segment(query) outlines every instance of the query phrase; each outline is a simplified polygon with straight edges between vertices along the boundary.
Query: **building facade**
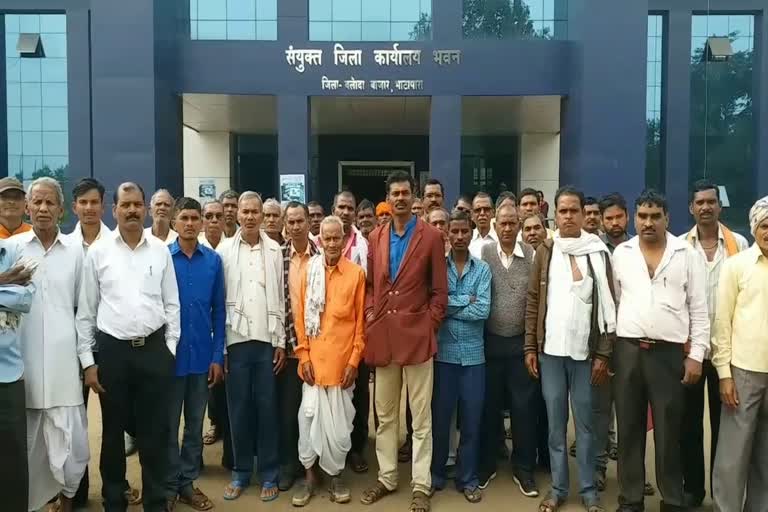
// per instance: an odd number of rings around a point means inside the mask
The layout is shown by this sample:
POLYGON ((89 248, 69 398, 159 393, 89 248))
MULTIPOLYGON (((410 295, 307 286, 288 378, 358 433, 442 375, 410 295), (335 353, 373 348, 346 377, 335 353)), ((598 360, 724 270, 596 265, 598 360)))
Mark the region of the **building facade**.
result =
POLYGON ((17 175, 26 180, 48 173, 70 184, 82 176, 94 176, 112 190, 121 180, 137 180, 148 190, 160 187, 204 198, 228 188, 255 189, 267 196, 302 197, 329 202, 335 191, 345 187, 373 200, 382 199, 384 174, 397 167, 411 171, 418 181, 433 176, 444 182, 448 199, 483 189, 493 193, 531 186, 544 191, 549 201, 558 185, 573 184, 594 196, 618 190, 633 199, 646 185, 665 191, 670 201, 673 228, 680 232, 690 221, 687 209, 689 183, 705 175, 724 187, 729 204, 725 219, 739 230, 746 226, 746 209, 768 190, 768 23, 764 0, 294 0, 0 0, 5 66, 0 67, 0 148, 0 174, 17 175), (728 37, 734 54, 722 63, 707 58, 705 48, 710 37, 728 37))

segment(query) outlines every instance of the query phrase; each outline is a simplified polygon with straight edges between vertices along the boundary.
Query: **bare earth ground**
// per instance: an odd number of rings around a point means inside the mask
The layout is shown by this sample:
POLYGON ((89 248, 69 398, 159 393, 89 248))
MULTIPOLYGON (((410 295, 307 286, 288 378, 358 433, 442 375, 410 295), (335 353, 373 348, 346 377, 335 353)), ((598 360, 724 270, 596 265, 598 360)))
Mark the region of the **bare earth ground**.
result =
MULTIPOLYGON (((451 487, 437 494, 432 501, 432 508, 437 512, 454 512, 470 510, 502 511, 506 512, 529 511, 535 512, 540 498, 528 498, 522 495, 513 481, 509 467, 500 462, 499 475, 486 490, 481 504, 471 505, 451 487)), ((260 510, 284 511, 295 510, 291 503, 291 491, 282 494, 277 501, 264 504, 259 499, 259 487, 250 487, 238 501, 228 502, 222 498, 223 489, 229 481, 230 473, 220 466, 222 447, 220 442, 204 448, 205 467, 197 484, 213 501, 215 510, 237 512, 260 510)), ((327 512, 339 510, 380 512, 385 511, 407 512, 410 502, 409 482, 410 464, 400 464, 400 488, 398 492, 371 506, 364 506, 358 501, 362 491, 375 482, 377 465, 373 448, 375 442, 371 439, 368 450, 367 459, 371 468, 367 474, 358 475, 346 470, 343 476, 351 488, 353 496, 350 504, 338 505, 331 503, 326 492, 317 495, 305 509, 318 512, 327 512)), ((91 393, 88 411, 92 463, 89 468, 91 481, 89 511, 101 511, 101 483, 98 467, 101 438, 101 414, 98 399, 91 393)), ((613 512, 617 506, 616 462, 610 461, 608 472, 608 489, 603 495, 603 504, 607 510, 613 512)), ((576 460, 569 456, 571 489, 571 496, 567 505, 560 509, 565 512, 582 511, 578 494, 576 460)), ((133 487, 141 487, 140 467, 137 454, 128 458, 128 480, 133 487)), ((653 460, 653 442, 649 434, 646 465, 649 481, 655 484, 655 474, 653 460)), ((536 478, 542 495, 549 488, 549 474, 537 473, 536 478)), ((657 496, 646 499, 646 510, 650 512, 659 510, 658 491, 657 496)), ((709 428, 705 426, 705 460, 708 462, 709 428)), ((712 510, 711 500, 708 496, 701 511, 708 512, 712 510)), ((193 512, 192 508, 178 503, 176 510, 180 512, 193 512)), ((569 431, 569 445, 574 436, 572 425, 569 431)), ((143 510, 139 507, 129 507, 130 512, 143 510)), ((371 425, 371 437, 375 433, 371 425)))

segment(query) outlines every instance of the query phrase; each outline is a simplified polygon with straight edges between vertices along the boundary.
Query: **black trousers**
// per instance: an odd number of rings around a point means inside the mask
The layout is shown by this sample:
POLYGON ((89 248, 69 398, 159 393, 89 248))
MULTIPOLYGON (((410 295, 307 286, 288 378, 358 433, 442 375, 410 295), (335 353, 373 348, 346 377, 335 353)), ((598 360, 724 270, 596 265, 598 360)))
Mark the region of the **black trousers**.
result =
POLYGON ((719 379, 717 373, 710 360, 704 360, 702 377, 697 384, 685 388, 685 404, 681 437, 681 452, 683 463, 684 491, 701 501, 705 496, 704 432, 703 426, 705 401, 704 396, 706 391, 708 397, 709 409, 709 421, 711 433, 709 471, 711 476, 714 463, 719 434, 721 406, 719 391, 719 379))
POLYGON ((369 381, 370 371, 367 365, 361 360, 358 366, 358 375, 353 393, 353 404, 355 408, 355 415, 353 423, 353 430, 351 436, 351 452, 361 454, 363 453, 367 445, 369 433, 370 395, 369 381))
POLYGON ((643 349, 635 340, 619 338, 615 344, 613 358, 615 368, 614 389, 618 428, 618 477, 620 489, 619 503, 630 509, 642 510, 644 498, 646 436, 647 426, 647 403, 651 404, 654 426, 655 459, 657 482, 663 500, 661 511, 681 510, 683 506, 683 479, 680 446, 685 390, 681 381, 684 374, 684 356, 682 344, 660 342, 643 349))
POLYGON ((123 433, 135 417, 136 439, 142 471, 143 507, 145 512, 162 512, 165 507, 165 486, 168 473, 168 439, 170 435, 170 425, 167 412, 170 406, 170 391, 175 372, 175 360, 165 344, 164 329, 160 329, 148 337, 142 347, 132 347, 130 342, 116 339, 103 333, 97 333, 100 361, 98 371, 99 379, 106 392, 100 395, 103 429, 100 467, 105 512, 126 512, 127 505, 124 494, 126 464, 123 433))
MULTIPOLYGON (((530 377, 526 369, 522 355, 505 357, 490 357, 486 359, 486 391, 481 432, 497 432, 505 407, 505 398, 510 410, 510 419, 513 441, 512 463, 514 471, 526 475, 532 475, 536 464, 537 431, 536 402, 536 381, 530 377)), ((483 435, 480 439, 480 447, 478 469, 478 474, 483 480, 496 471, 499 448, 498 435, 483 435)))
POLYGON ((2 508, 3 512, 26 512, 28 505, 28 494, 29 490, 27 448, 27 435, 24 380, 20 380, 12 383, 0 383, 0 460, 0 485, 3 489, 2 508))
POLYGON ((283 471, 297 472, 301 467, 298 455, 298 441, 299 437, 298 424, 298 413, 302 397, 302 386, 303 382, 298 375, 298 359, 287 358, 285 366, 277 377, 277 392, 280 421, 280 466, 283 471))

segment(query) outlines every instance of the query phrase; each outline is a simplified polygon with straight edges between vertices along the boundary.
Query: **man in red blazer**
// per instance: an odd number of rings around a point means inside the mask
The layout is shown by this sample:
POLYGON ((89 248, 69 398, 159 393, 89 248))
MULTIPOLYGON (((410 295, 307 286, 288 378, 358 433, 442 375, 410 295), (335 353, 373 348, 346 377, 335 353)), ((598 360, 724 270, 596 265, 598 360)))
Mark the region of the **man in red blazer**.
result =
POLYGON ((366 298, 366 337, 365 360, 368 365, 376 367, 375 392, 375 405, 379 420, 376 436, 376 450, 379 468, 377 484, 364 492, 361 498, 362 503, 371 504, 397 489, 398 481, 398 449, 400 400, 403 381, 407 386, 413 418, 413 447, 412 470, 413 498, 411 510, 415 512, 428 512, 431 485, 432 431, 431 407, 433 380, 433 357, 436 352, 436 333, 444 316, 447 304, 447 272, 442 233, 410 213, 415 186, 412 177, 405 172, 394 172, 387 180, 387 201, 392 209, 392 220, 374 230, 369 236, 368 268, 366 298))

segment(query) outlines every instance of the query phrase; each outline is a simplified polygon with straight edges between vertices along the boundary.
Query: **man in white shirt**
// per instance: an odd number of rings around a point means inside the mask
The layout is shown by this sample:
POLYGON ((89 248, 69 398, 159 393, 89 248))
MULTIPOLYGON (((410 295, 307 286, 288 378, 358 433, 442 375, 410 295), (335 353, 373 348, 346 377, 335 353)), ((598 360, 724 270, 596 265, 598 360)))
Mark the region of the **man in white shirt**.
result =
POLYGON ((595 431, 593 407, 596 386, 607 385, 608 367, 615 335, 615 305, 612 287, 610 257, 604 243, 595 235, 583 231, 584 215, 584 195, 572 187, 559 188, 555 197, 555 214, 559 230, 554 239, 544 241, 537 249, 528 285, 525 328, 525 363, 531 376, 542 381, 542 389, 548 415, 550 460, 553 488, 540 505, 540 510, 555 511, 566 502, 569 490, 568 458, 566 444, 569 395, 576 429, 580 495, 587 512, 603 512, 595 482, 595 431))
POLYGON ((86 249, 97 240, 110 234, 111 230, 103 223, 102 218, 104 214, 104 186, 98 181, 92 178, 82 178, 73 189, 73 199, 72 208, 74 213, 78 218, 78 222, 70 236, 86 249))
MULTIPOLYGON (((686 504, 691 507, 700 507, 705 496, 704 428, 703 429, 705 385, 709 404, 710 446, 710 473, 715 460, 719 432, 721 407, 717 372, 710 360, 709 353, 703 362, 702 377, 697 384, 687 387, 685 391, 685 403, 681 450, 686 504)), ((717 307, 717 294, 720 271, 726 259, 749 248, 747 240, 739 234, 732 231, 719 221, 722 207, 720 200, 719 189, 716 184, 708 180, 698 180, 692 187, 689 209, 696 222, 692 229, 679 237, 692 245, 706 261, 707 277, 707 295, 710 329, 714 329, 715 312, 717 307)))
POLYGON ((258 452, 258 468, 262 501, 272 501, 278 498, 279 448, 279 423, 276 376, 284 367, 286 341, 283 255, 278 243, 262 233, 263 203, 258 193, 249 190, 241 195, 238 205, 238 220, 240 228, 233 237, 222 242, 217 249, 222 258, 225 279, 227 318, 225 370, 227 374, 227 392, 234 459, 232 479, 224 490, 224 500, 236 500, 250 484, 254 465, 254 457, 258 452))
POLYGON ((229 238, 233 236, 239 226, 237 222, 238 216, 238 205, 239 195, 237 191, 231 189, 222 193, 219 198, 224 210, 224 235, 229 238))
POLYGON ((141 464, 144 509, 156 511, 165 509, 165 482, 168 471, 168 451, 170 391, 175 371, 175 352, 180 334, 180 307, 174 267, 167 246, 153 236, 146 236, 142 228, 146 212, 144 192, 138 184, 129 182, 120 185, 115 192, 113 214, 117 222, 117 231, 90 248, 85 262, 77 315, 77 335, 90 350, 97 342, 99 347, 99 363, 83 360, 86 384, 101 395, 103 433, 100 464, 105 510, 126 510, 123 432, 132 415, 136 416, 136 434, 141 464))
POLYGON ((221 241, 227 238, 223 231, 224 225, 224 212, 223 205, 217 200, 209 200, 203 204, 203 227, 198 239, 199 243, 205 246, 215 250, 221 241))
POLYGON ((265 234, 280 245, 284 244, 283 227, 283 213, 281 205, 275 198, 269 198, 264 203, 263 212, 264 216, 264 220, 262 228, 265 234))
POLYGON ((158 189, 152 196, 150 202, 150 216, 152 220, 152 226, 145 229, 145 235, 151 235, 162 241, 167 245, 171 244, 178 238, 178 234, 173 229, 171 225, 171 221, 173 217, 174 199, 168 190, 164 189, 158 189))
POLYGON ((332 215, 339 217, 342 221, 344 226, 344 239, 343 256, 362 268, 362 269, 367 272, 368 242, 355 225, 356 213, 356 201, 355 196, 350 192, 344 191, 337 194, 334 199, 332 211, 332 215))
POLYGON ((469 247, 470 255, 478 259, 481 259, 482 248, 487 244, 498 242, 498 238, 491 222, 494 215, 494 210, 490 195, 484 192, 478 192, 475 196, 472 202, 472 219, 475 225, 469 247))
POLYGON ((72 511, 72 500, 76 493, 90 457, 86 415, 80 378, 81 360, 85 368, 92 361, 91 348, 76 336, 75 313, 80 287, 83 259, 82 246, 59 231, 58 224, 64 213, 64 196, 60 184, 52 178, 44 177, 33 181, 28 190, 27 208, 34 230, 14 236, 22 256, 35 262, 37 266, 32 281, 37 290, 29 313, 22 318, 21 339, 25 373, 28 456, 30 488, 28 510, 39 510, 54 496, 59 496, 60 511, 72 511))
POLYGON ((704 260, 690 245, 667 232, 669 219, 665 197, 652 190, 646 190, 636 201, 635 225, 638 235, 617 247, 613 253, 616 290, 619 303, 617 319, 617 340, 613 362, 615 371, 614 389, 618 428, 619 506, 619 512, 632 512, 643 509, 645 473, 645 455, 648 402, 653 414, 657 480, 663 500, 661 510, 678 510, 684 507, 682 467, 680 452, 682 417, 684 405, 684 386, 695 384, 701 376, 703 360, 709 348, 709 325, 706 296, 706 273, 704 260), (690 352, 685 346, 690 338, 690 352))

